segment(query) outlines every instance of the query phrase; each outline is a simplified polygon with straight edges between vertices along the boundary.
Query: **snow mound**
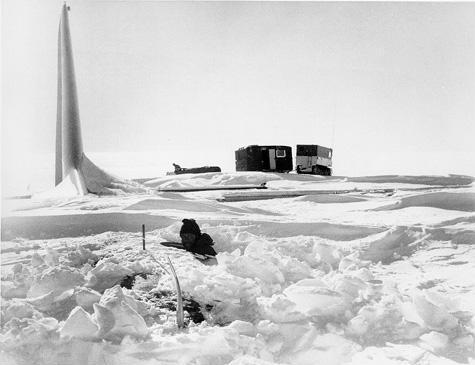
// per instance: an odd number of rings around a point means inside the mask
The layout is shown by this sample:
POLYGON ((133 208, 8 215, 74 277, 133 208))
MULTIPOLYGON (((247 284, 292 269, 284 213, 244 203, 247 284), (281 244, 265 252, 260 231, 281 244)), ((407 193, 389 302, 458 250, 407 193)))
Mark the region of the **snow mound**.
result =
POLYGON ((348 241, 366 237, 375 233, 378 233, 384 230, 384 228, 367 226, 347 224, 339 224, 324 222, 314 222, 310 223, 300 222, 257 222, 259 223, 248 228, 248 232, 264 235, 271 237, 291 237, 295 236, 295 232, 302 236, 318 236, 323 238, 341 241, 348 241))
POLYGON ((303 338, 298 341, 295 348, 282 356, 281 360, 285 362, 305 365, 322 364, 335 365, 344 363, 351 359, 362 347, 358 344, 343 337, 337 334, 330 333, 324 334, 320 334, 316 331, 305 334, 303 338))
POLYGON ((341 194, 341 195, 334 194, 326 195, 323 194, 319 195, 307 195, 300 197, 296 198, 297 201, 304 201, 322 204, 348 203, 365 201, 366 199, 363 197, 354 196, 341 194))
POLYGON ((245 355, 231 361, 228 365, 279 365, 278 363, 272 362, 271 362, 254 357, 253 356, 245 355))
POLYGON ((145 199, 124 209, 131 210, 141 210, 164 209, 170 209, 181 210, 189 212, 215 212, 219 209, 217 203, 209 202, 185 201, 176 200, 170 199, 145 199))
POLYGON ((404 227, 395 227, 381 234, 376 235, 375 239, 366 243, 363 247, 360 248, 360 258, 363 260, 369 260, 376 263, 378 262, 387 263, 408 255, 415 250, 418 242, 424 237, 423 233, 404 227))
POLYGON ((470 185, 475 181, 475 177, 460 175, 436 176, 418 176, 396 175, 380 175, 378 176, 348 177, 346 181, 355 182, 384 183, 392 183, 415 184, 430 185, 441 186, 464 185, 470 185))
POLYGON ((250 185, 260 185, 269 181, 278 180, 282 179, 279 175, 260 172, 238 172, 234 173, 214 173, 192 174, 186 174, 174 175, 155 179, 144 182, 144 185, 150 188, 197 188, 211 186, 250 185))
MULTIPOLYGON (((223 204, 216 203, 217 192, 189 193, 178 196, 136 195, 80 199, 48 209, 19 212, 2 222, 2 238, 12 242, 2 242, 2 289, 0 349, 7 359, 17 363, 51 364, 58 363, 85 364, 110 363, 136 365, 146 363, 264 365, 270 364, 405 364, 472 363, 474 358, 475 318, 473 267, 475 260, 475 219, 472 207, 473 190, 441 187, 473 182, 465 177, 367 177, 373 182, 352 182, 350 178, 263 174, 254 174, 256 181, 263 177, 274 179, 269 188, 324 185, 331 190, 344 185, 346 189, 373 187, 386 183, 397 191, 392 195, 351 191, 348 195, 328 195, 223 204), (217 253, 217 265, 205 266, 188 252, 159 244, 164 241, 178 241, 181 219, 191 216, 213 237, 217 253), (178 329, 176 325, 176 294, 167 265, 167 255, 173 263, 184 295, 186 328, 178 329), (147 250, 142 250, 141 224, 146 224, 147 250), (393 209, 397 200, 408 209, 393 209), (30 235, 39 240, 13 239, 30 235)), ((253 173, 166 177, 159 184, 203 185, 250 182, 253 173)))
POLYGON ((467 192, 452 193, 450 192, 436 192, 426 194, 416 195, 408 197, 404 197, 397 203, 377 208, 374 210, 388 210, 401 209, 409 207, 430 207, 448 210, 475 212, 475 193, 467 192))

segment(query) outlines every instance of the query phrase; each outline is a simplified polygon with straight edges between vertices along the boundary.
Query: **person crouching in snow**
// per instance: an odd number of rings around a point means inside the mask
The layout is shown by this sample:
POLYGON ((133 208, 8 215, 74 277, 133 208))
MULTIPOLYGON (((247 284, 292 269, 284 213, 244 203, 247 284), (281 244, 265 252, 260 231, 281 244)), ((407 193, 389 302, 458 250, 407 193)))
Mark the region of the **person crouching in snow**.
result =
POLYGON ((186 250, 191 252, 195 254, 206 256, 216 256, 216 252, 212 246, 214 243, 211 237, 207 233, 202 233, 198 225, 194 219, 183 219, 182 222, 183 224, 180 230, 180 235, 183 245, 186 250))

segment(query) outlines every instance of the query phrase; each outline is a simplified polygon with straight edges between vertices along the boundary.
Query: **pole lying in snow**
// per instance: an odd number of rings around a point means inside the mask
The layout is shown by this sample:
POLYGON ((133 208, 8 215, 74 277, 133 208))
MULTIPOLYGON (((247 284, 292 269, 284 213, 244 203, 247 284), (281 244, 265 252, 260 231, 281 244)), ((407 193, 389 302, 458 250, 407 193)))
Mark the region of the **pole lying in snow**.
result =
POLYGON ((143 246, 143 250, 145 250, 146 249, 145 244, 145 224, 142 224, 142 236, 143 246))

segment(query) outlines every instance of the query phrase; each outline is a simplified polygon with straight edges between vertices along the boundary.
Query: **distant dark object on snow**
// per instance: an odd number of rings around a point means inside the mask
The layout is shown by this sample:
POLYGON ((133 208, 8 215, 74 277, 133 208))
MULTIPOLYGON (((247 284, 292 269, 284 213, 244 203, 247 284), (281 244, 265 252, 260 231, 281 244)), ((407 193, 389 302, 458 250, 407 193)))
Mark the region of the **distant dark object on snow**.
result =
POLYGON ((293 169, 292 154, 292 149, 288 146, 269 145, 265 146, 252 145, 250 146, 241 148, 235 151, 236 171, 255 171, 278 172, 288 172, 293 169))
MULTIPOLYGON (((235 152, 236 171, 253 171, 276 172, 290 172, 293 168, 292 147, 271 145, 265 146, 252 145, 250 146, 241 148, 235 152)), ((296 171, 299 175, 304 173, 317 175, 332 176, 332 149, 317 145, 296 145, 296 171)))
POLYGON ((305 173, 317 175, 330 176, 332 175, 332 150, 333 149, 317 145, 296 145, 296 172, 300 174, 305 173))
POLYGON ((221 172, 221 168, 217 166, 207 166, 188 168, 182 168, 180 165, 173 163, 174 168, 174 172, 167 172, 167 175, 181 174, 194 173, 192 174, 200 173, 217 172, 221 172))

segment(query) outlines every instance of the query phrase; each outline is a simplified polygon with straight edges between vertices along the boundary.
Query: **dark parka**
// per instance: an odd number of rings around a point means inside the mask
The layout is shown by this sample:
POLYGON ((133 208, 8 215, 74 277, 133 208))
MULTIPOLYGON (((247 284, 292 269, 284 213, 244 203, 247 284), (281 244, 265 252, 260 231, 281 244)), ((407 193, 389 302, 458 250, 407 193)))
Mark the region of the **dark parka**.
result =
POLYGON ((214 243, 211 237, 207 233, 202 233, 198 225, 194 219, 182 219, 183 224, 180 230, 180 235, 189 233, 194 234, 196 238, 195 241, 191 247, 186 249, 189 251, 197 254, 204 255, 209 255, 216 256, 216 252, 212 246, 214 243))

